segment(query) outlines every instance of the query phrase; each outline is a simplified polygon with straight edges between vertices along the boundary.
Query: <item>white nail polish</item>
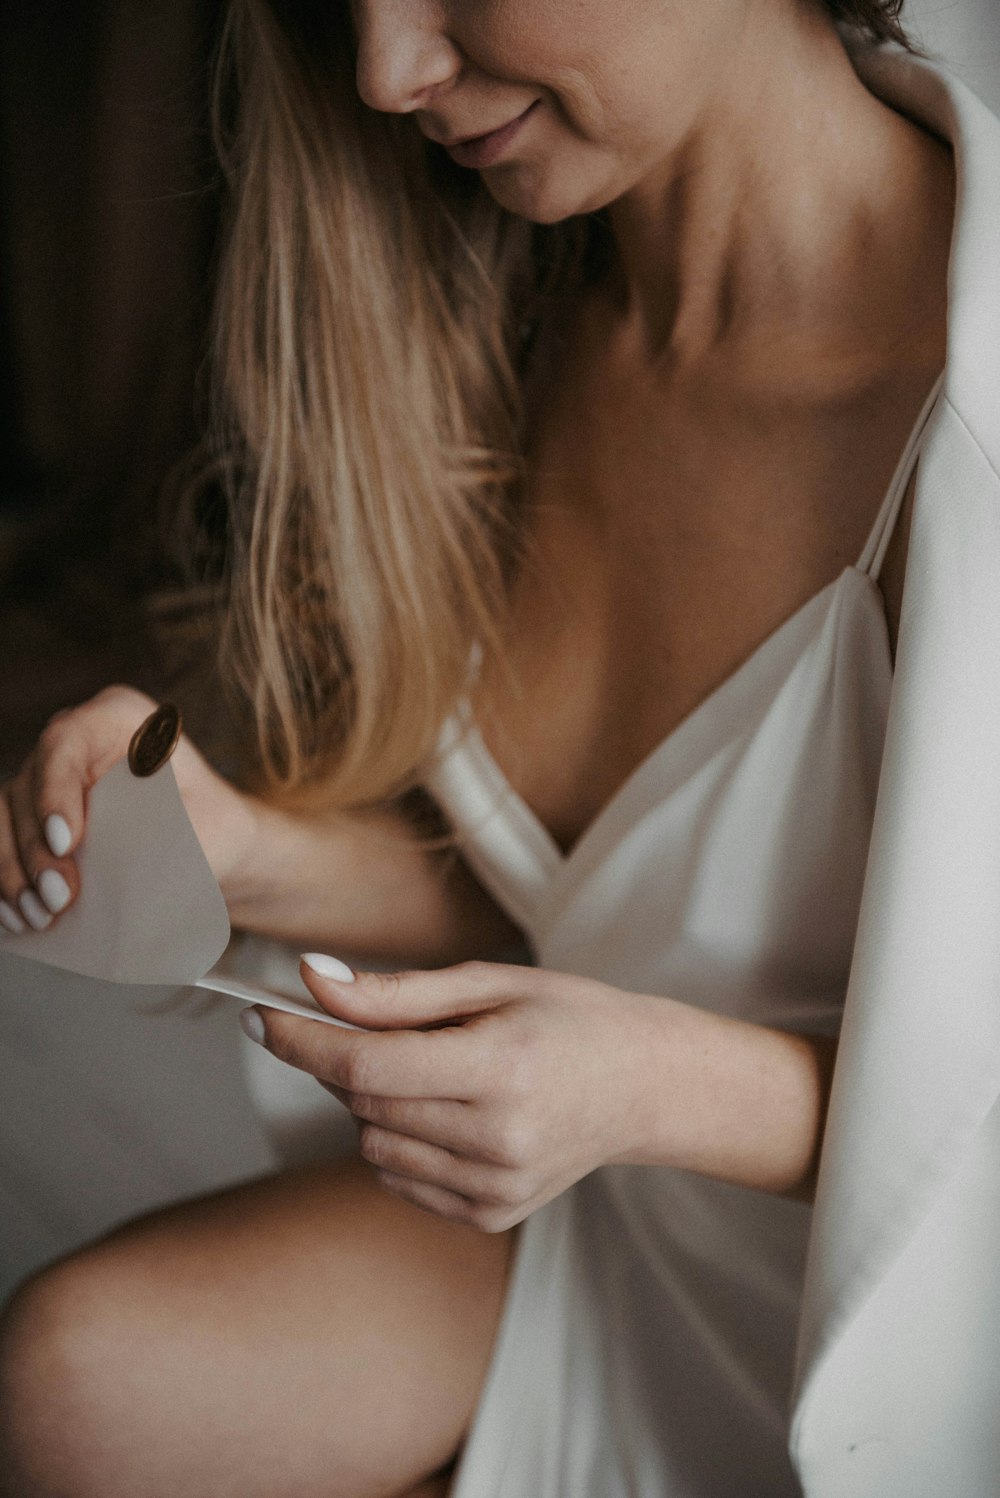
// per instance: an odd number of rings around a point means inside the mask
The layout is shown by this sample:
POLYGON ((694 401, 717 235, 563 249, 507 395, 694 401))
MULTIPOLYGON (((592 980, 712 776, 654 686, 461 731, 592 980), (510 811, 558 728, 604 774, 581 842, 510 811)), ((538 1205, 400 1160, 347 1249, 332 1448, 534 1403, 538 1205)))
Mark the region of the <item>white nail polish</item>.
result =
POLYGON ((337 958, 328 955, 315 953, 302 954, 302 961, 314 972, 319 976, 347 983, 354 982, 355 975, 349 967, 337 958))
POLYGON ((64 818, 57 814, 51 814, 45 820, 44 827, 47 843, 54 857, 62 857, 68 852, 72 839, 70 829, 64 818))
POLYGON ((36 931, 41 931, 47 928, 51 923, 52 917, 34 892, 28 888, 19 893, 18 902, 21 912, 31 927, 36 931))
POLYGON ((239 1021, 242 1028, 249 1038, 257 1044, 263 1044, 265 1037, 265 1029, 262 1017, 256 1008, 252 1007, 242 1009, 239 1015, 239 1021))
POLYGON ((47 869, 40 874, 36 882, 38 890, 43 902, 50 912, 57 914, 63 910, 71 899, 71 890, 65 879, 57 870, 47 869))
POLYGON ((25 926, 17 912, 5 901, 0 898, 0 922, 10 934, 17 935, 23 934, 25 926))

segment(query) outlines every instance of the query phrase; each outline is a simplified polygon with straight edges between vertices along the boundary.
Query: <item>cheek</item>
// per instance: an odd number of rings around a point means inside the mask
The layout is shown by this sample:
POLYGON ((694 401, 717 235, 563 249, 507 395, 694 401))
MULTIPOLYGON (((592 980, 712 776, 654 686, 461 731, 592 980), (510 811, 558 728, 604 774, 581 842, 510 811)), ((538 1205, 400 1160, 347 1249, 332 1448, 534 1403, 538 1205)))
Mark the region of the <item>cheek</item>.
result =
POLYGON ((611 157, 618 157, 623 164, 645 160, 650 151, 669 149, 671 140, 683 130, 685 119, 694 114, 695 100, 692 75, 699 71, 672 62, 649 50, 643 56, 632 47, 608 52, 589 67, 582 64, 552 70, 542 81, 554 131, 551 137, 554 146, 559 125, 573 139, 611 157))

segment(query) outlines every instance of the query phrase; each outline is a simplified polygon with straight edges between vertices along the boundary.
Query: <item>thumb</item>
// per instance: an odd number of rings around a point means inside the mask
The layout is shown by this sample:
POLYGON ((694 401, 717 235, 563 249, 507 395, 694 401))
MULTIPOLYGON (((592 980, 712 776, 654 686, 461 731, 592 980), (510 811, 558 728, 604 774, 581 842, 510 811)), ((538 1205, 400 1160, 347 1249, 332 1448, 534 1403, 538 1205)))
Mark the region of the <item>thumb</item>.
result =
POLYGON ((512 996, 511 973, 522 971, 502 964, 471 962, 448 968, 391 973, 353 971, 337 958, 310 952, 301 957, 300 975, 323 1009, 369 1028, 419 1028, 467 1017, 498 1005, 512 996))

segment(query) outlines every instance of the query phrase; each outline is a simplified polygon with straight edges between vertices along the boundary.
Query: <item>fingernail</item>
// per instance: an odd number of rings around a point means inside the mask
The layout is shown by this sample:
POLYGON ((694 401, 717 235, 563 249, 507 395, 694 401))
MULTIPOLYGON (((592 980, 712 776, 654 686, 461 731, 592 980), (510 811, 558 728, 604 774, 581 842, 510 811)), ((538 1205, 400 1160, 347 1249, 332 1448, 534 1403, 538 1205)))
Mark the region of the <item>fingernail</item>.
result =
POLYGON ((41 931, 47 928, 51 923, 52 917, 32 890, 26 889, 19 894, 18 903, 21 912, 31 927, 36 931, 41 931))
POLYGON ((263 1019, 256 1007, 246 1007, 239 1013, 239 1022, 246 1035, 257 1044, 263 1044, 265 1040, 265 1029, 263 1019))
POLYGON ((314 972, 319 976, 347 983, 353 982, 355 978, 354 972, 345 964, 337 958, 323 954, 313 953, 302 954, 301 960, 314 972))
POLYGON ((0 922, 10 934, 21 935, 25 929, 24 923, 14 909, 5 900, 0 900, 0 922))
POLYGON ((47 869, 40 874, 36 882, 38 890, 45 905, 53 914, 57 914, 63 910, 71 899, 71 890, 66 880, 57 870, 47 869))
POLYGON ((69 850, 72 839, 70 828, 64 818, 57 814, 51 814, 45 819, 44 826, 45 834, 48 845, 53 855, 57 857, 63 857, 69 850))

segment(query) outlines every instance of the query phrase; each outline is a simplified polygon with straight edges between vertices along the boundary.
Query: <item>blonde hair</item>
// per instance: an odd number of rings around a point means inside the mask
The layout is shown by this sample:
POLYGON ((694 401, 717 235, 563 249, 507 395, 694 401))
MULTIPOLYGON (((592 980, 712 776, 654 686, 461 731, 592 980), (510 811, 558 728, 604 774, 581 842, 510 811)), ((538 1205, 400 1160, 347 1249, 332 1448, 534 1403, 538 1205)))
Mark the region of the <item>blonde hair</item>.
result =
MULTIPOLYGON (((230 0, 216 71, 215 113, 218 148, 231 193, 231 221, 218 281, 213 359, 216 448, 229 496, 228 610, 221 641, 223 674, 237 686, 255 727, 259 788, 288 803, 351 807, 388 801, 418 784, 444 719, 464 690, 473 646, 498 663, 524 474, 523 331, 558 313, 582 281, 606 268, 609 239, 601 213, 538 227, 501 209, 474 173, 462 171, 403 118, 371 110, 358 98, 349 7, 324 0, 230 0)), ((876 1, 825 0, 860 24, 876 1)), ((895 15, 898 0, 882 0, 881 11, 895 15)))
MULTIPOLYGON (((464 688, 472 645, 496 652, 523 465, 518 332, 537 310, 548 282, 534 227, 499 208, 478 181, 420 138, 412 122, 375 113, 356 96, 354 40, 336 5, 281 5, 281 23, 264 0, 233 0, 217 69, 216 113, 222 161, 233 192, 231 225, 218 284, 214 353, 217 442, 236 462, 230 493, 229 611, 222 646, 223 663, 251 702, 264 783, 277 798, 351 806, 388 800, 416 783, 445 717, 464 688)), ((562 282, 580 244, 580 225, 548 231, 550 273, 562 282)))

